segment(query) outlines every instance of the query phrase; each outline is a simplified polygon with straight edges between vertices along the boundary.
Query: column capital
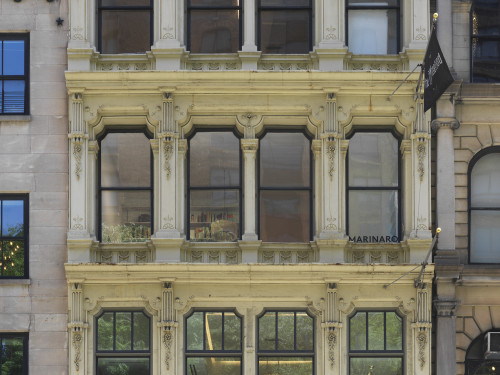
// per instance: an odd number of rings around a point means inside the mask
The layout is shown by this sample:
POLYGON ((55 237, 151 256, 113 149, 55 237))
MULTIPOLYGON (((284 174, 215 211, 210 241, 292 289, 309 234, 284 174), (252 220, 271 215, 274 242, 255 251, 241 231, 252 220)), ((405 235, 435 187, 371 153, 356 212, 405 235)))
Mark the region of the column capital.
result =
POLYGON ((454 317, 456 313, 456 309, 458 304, 458 301, 454 300, 443 300, 435 299, 433 302, 438 317, 454 317))
POLYGON ((455 118, 436 118, 438 119, 434 119, 431 123, 431 128, 432 130, 437 132, 440 128, 448 128, 452 130, 458 129, 460 126, 460 122, 455 118))
POLYGON ((257 139, 241 139, 241 148, 243 152, 255 152, 258 150, 259 140, 257 139))

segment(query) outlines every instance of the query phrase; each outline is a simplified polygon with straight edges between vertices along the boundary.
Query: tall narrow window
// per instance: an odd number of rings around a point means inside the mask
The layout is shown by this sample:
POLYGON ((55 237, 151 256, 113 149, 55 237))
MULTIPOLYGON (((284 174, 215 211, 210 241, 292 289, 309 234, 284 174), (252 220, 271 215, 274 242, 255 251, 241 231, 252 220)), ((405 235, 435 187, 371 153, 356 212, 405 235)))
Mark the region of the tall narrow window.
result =
POLYGON ((399 172, 400 167, 399 148, 399 141, 390 132, 356 132, 349 141, 347 181, 348 217, 348 233, 351 240, 357 242, 399 242, 400 203, 399 172))
POLYGON ((96 319, 97 330, 96 351, 96 373, 100 375, 151 375, 150 331, 150 318, 141 311, 130 312, 124 311, 106 311, 96 319))
POLYGON ((188 0, 188 49, 193 53, 234 53, 238 51, 241 46, 241 23, 242 15, 241 0, 188 0))
POLYGON ((500 151, 500 147, 493 147, 477 155, 470 163, 469 203, 470 247, 470 263, 500 263, 500 151))
POLYGON ((29 65, 29 34, 0 34, 0 115, 29 114, 29 84, 28 80, 30 63, 29 65))
POLYGON ((152 43, 153 25, 153 0, 98 0, 98 48, 101 53, 109 54, 128 53, 144 53, 150 49, 152 43))
POLYGON ((151 238, 153 213, 152 206, 153 193, 152 184, 152 173, 151 169, 152 153, 149 139, 144 132, 108 132, 100 141, 100 207, 101 241, 107 243, 134 242, 145 241, 151 238))
POLYGON ((196 311, 187 317, 185 322, 186 330, 186 374, 191 375, 242 375, 242 319, 235 312, 229 311, 196 311))
POLYGON ((312 195, 311 188, 312 184, 311 167, 311 141, 303 132, 267 132, 260 141, 259 150, 260 167, 259 180, 260 239, 265 242, 309 242, 311 235, 311 199, 312 195))
POLYGON ((0 333, 0 375, 28 375, 28 333, 0 333))
POLYGON ((312 48, 312 0, 259 0, 258 16, 259 30, 259 48, 263 53, 278 54, 307 54, 312 48))
POLYGON ((306 311, 265 311, 258 319, 258 375, 275 374, 283 375, 288 374, 314 375, 314 320, 306 311))
POLYGON ((0 194, 0 278, 28 278, 28 249, 29 227, 28 221, 29 217, 29 203, 27 194, 0 194))
POLYGON ((193 241, 211 241, 220 242, 235 241, 240 238, 240 204, 241 200, 240 147, 240 140, 234 133, 227 131, 198 131, 189 141, 189 216, 189 239, 193 241))
POLYGON ((480 83, 483 82, 500 82, 500 0, 473 0, 471 10, 471 81, 480 83))
POLYGON ((368 374, 381 375, 403 375, 403 370, 404 355, 403 346, 403 320, 396 312, 386 311, 358 311, 349 320, 349 375, 364 375, 368 374))
POLYGON ((399 0, 348 0, 346 9, 347 15, 347 35, 349 51, 355 54, 397 54, 399 51, 399 0))

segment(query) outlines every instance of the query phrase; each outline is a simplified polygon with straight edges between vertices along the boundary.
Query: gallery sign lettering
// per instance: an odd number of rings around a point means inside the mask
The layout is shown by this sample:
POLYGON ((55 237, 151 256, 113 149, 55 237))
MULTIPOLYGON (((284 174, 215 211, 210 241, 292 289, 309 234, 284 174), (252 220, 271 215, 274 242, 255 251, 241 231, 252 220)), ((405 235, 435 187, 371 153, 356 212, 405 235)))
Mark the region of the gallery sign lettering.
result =
POLYGON ((350 237, 349 235, 349 241, 356 243, 395 243, 399 242, 399 240, 397 236, 373 236, 369 235, 371 236, 356 236, 350 237))

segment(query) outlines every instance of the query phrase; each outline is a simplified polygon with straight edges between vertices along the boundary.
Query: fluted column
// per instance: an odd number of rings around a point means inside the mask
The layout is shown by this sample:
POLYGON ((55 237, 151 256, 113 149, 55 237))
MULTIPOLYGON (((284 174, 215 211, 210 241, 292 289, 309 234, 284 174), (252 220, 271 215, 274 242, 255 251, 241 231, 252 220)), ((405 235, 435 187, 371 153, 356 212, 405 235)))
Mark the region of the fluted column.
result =
POLYGON ((256 169, 256 157, 259 144, 257 139, 241 139, 241 146, 243 154, 244 169, 243 167, 244 174, 243 178, 244 192, 244 197, 243 208, 244 216, 243 221, 244 225, 242 239, 244 241, 257 241, 258 237, 256 233, 256 181, 255 177, 256 169))
POLYGON ((75 375, 86 374, 86 363, 85 356, 87 344, 87 334, 88 324, 83 321, 83 291, 81 282, 70 282, 69 285, 70 292, 69 297, 70 322, 68 324, 70 339, 69 357, 70 363, 70 374, 75 375))
POLYGON ((173 375, 177 374, 176 338, 178 322, 176 320, 176 316, 174 306, 173 287, 171 282, 164 282, 161 300, 162 302, 161 319, 158 325, 159 330, 160 356, 160 373, 167 375, 171 374, 173 375))
POLYGON ((322 323, 323 333, 324 331, 323 345, 325 349, 324 364, 324 374, 327 375, 340 374, 340 366, 339 353, 341 345, 341 332, 342 324, 340 321, 340 312, 337 306, 338 300, 337 284, 333 283, 327 283, 327 292, 325 318, 324 322, 322 323))

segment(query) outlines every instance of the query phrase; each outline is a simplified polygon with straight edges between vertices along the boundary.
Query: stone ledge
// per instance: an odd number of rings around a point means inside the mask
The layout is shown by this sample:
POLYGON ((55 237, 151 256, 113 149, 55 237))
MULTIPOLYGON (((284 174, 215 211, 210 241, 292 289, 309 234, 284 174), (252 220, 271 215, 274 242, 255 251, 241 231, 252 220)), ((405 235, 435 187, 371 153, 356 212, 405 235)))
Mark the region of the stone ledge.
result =
POLYGON ((31 285, 31 279, 0 279, 0 286, 4 285, 8 286, 9 285, 31 285))
POLYGON ((0 115, 0 122, 4 121, 13 122, 27 122, 31 121, 31 115, 0 115))

